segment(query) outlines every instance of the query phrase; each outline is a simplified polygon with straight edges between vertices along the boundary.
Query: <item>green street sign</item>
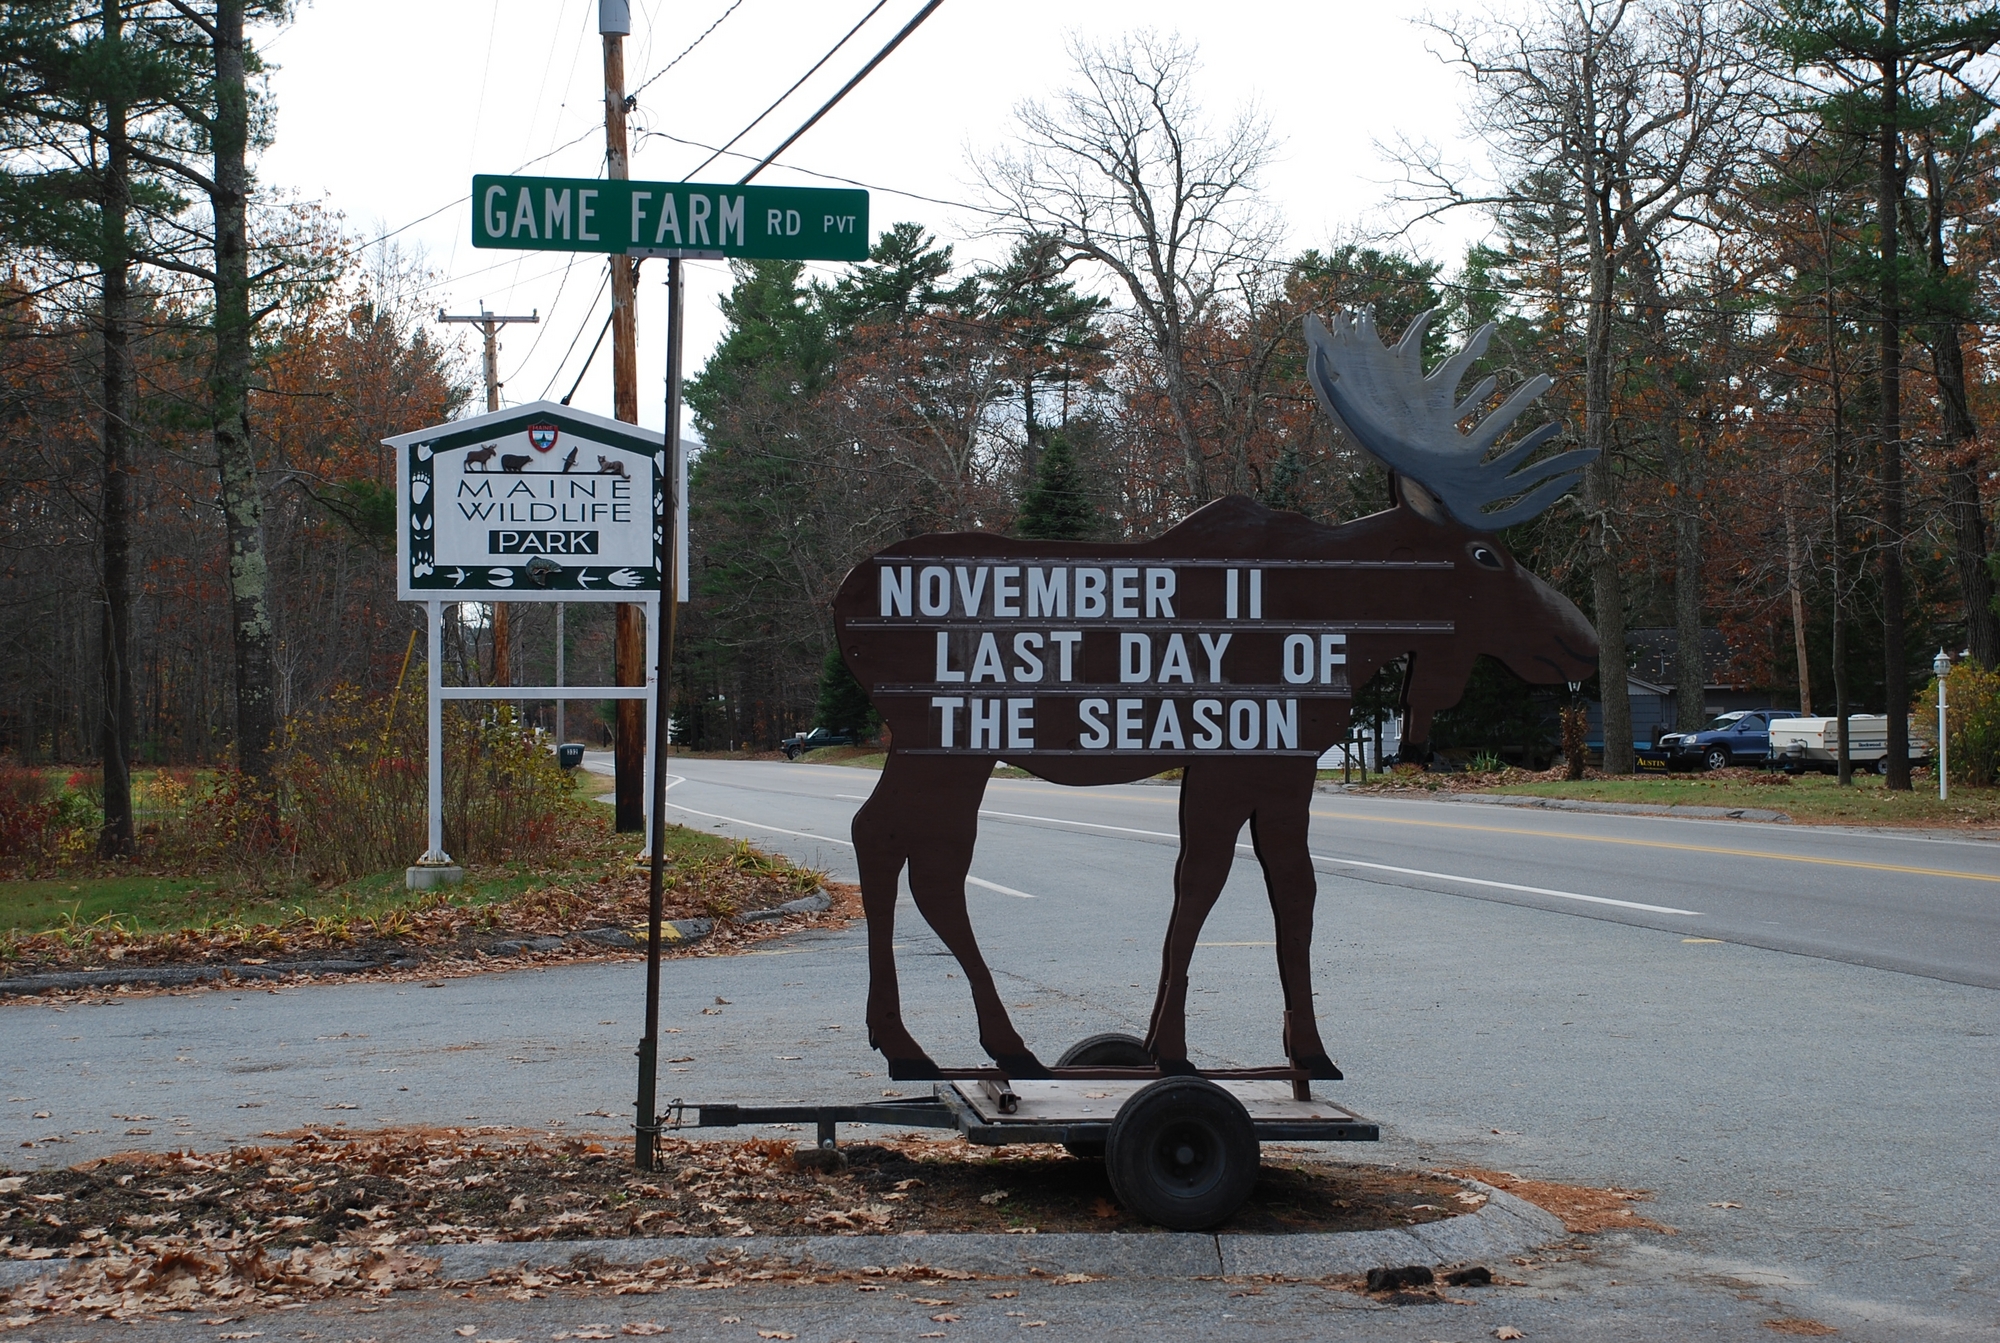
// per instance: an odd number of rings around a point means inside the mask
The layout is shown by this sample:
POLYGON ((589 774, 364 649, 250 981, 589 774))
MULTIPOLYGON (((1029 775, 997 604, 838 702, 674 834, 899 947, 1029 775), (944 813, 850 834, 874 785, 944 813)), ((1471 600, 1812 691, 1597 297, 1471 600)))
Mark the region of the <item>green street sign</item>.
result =
POLYGON ((869 192, 858 189, 829 189, 485 175, 473 178, 473 242, 476 247, 617 253, 667 251, 731 258, 865 261, 869 238, 869 192))

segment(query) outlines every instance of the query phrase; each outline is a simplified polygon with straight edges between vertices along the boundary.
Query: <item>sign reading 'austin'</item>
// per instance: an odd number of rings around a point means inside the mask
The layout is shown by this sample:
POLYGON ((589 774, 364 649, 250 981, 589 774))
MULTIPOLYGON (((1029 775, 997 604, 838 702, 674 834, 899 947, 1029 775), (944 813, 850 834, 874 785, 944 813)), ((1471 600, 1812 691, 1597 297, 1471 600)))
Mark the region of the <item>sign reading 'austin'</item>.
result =
POLYGON ((1309 376, 1323 407, 1398 478, 1397 507, 1335 528, 1235 496, 1206 506, 1156 539, 1129 545, 1022 541, 978 532, 927 536, 890 547, 850 573, 834 603, 840 648, 892 733, 882 779, 853 823, 871 946, 870 1032, 897 1078, 937 1074, 900 1019, 892 946, 898 876, 906 864, 916 905, 968 972, 985 1049, 1012 1077, 1048 1075, 1009 1020, 972 935, 964 895, 985 781, 999 758, 1060 784, 1123 783, 1182 765, 1180 864, 1148 1049, 1163 1071, 1186 1071, 1185 976, 1200 927, 1234 861, 1236 837, 1248 822, 1276 916, 1288 1058, 1311 1076, 1338 1077, 1313 1018, 1308 961, 1315 882, 1305 835, 1317 756, 1346 737, 1353 691, 1389 662, 1407 658, 1404 753, 1423 753, 1433 713, 1458 701, 1477 655, 1493 656, 1533 684, 1584 680, 1596 670, 1595 632, 1572 604, 1512 560, 1493 533, 1537 515, 1573 485, 1590 454, 1573 451, 1528 461, 1557 431, 1547 424, 1493 455, 1500 438, 1550 382, 1529 380, 1464 434, 1457 427, 1493 398, 1490 377, 1461 400, 1457 385, 1488 344, 1489 327, 1427 377, 1420 356, 1427 314, 1392 348, 1377 339, 1371 316, 1339 314, 1330 328, 1308 318, 1309 376))

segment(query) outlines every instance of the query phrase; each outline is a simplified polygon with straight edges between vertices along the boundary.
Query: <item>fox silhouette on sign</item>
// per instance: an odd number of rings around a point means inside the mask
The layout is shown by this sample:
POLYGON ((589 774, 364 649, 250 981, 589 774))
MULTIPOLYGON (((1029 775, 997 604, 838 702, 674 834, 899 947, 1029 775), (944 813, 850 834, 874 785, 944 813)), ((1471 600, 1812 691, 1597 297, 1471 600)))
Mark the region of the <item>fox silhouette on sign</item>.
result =
POLYGON ((1381 343, 1369 314, 1338 314, 1330 327, 1307 318, 1308 375, 1323 408, 1396 476, 1396 507, 1335 527, 1234 496, 1205 506, 1154 540, 1130 544, 1029 541, 976 532, 924 536, 889 547, 853 570, 834 599, 839 648, 891 732, 882 778, 852 823, 869 934, 868 1032, 898 1080, 943 1075, 902 1023, 893 947, 895 904, 904 867, 917 908, 961 964, 972 992, 982 1046, 1010 1078, 1051 1077, 1011 1022, 973 935, 965 895, 984 787, 999 759, 1065 786, 1129 782, 1180 766, 1180 849, 1157 997, 1144 1046, 1162 1073, 1190 1073, 1184 1015, 1188 969, 1202 924, 1221 893, 1246 822, 1274 912, 1287 1060, 1309 1078, 1339 1078, 1315 1022, 1309 961, 1316 883, 1306 835, 1318 756, 1346 738, 1353 692, 1387 663, 1406 658, 1404 755, 1422 758, 1433 713, 1459 700, 1476 656, 1493 656, 1529 683, 1579 682, 1596 672, 1597 638, 1576 606, 1517 564, 1493 534, 1540 513, 1574 485, 1591 453, 1572 450, 1529 462, 1558 429, 1546 424, 1495 454, 1498 441, 1551 381, 1531 378, 1463 434, 1458 428, 1493 396, 1491 377, 1460 399, 1457 387, 1492 335, 1486 326, 1427 377, 1421 347, 1432 314, 1420 315, 1394 347, 1381 343))

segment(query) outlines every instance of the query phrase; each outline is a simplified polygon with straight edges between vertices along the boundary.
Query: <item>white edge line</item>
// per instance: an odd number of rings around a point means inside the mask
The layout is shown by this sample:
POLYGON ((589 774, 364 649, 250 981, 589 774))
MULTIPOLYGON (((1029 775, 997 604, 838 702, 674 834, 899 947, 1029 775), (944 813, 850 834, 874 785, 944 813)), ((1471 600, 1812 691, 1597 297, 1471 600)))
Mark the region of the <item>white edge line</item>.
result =
MULTIPOLYGON (((1510 883, 1427 871, 1314 854, 1312 858, 1316 861, 1473 885, 1662 914, 1699 918, 1706 916, 1700 912, 1510 883)), ((1239 849, 1247 850, 1250 846, 1238 845, 1239 849)))
POLYGON ((969 884, 1010 896, 1029 899, 1037 898, 1032 894, 969 875, 964 880, 969 884))
MULTIPOLYGON (((1682 917, 1707 917, 1700 912, 1591 895, 1367 862, 1312 853, 1311 858, 1317 861, 1445 881, 1682 917)), ((1178 840, 1179 835, 1132 828, 1005 812, 982 810, 980 814, 1007 819, 1016 819, 1158 838, 1178 840)), ((1238 851, 1255 853, 1250 845, 1237 844, 1238 851)))
MULTIPOLYGON (((855 847, 852 842, 830 836, 803 832, 703 811, 668 802, 668 806, 687 813, 751 829, 834 843, 851 849, 855 847)), ((1032 899, 1036 897, 1026 892, 968 875, 964 880, 969 884, 1014 897, 1032 899)))

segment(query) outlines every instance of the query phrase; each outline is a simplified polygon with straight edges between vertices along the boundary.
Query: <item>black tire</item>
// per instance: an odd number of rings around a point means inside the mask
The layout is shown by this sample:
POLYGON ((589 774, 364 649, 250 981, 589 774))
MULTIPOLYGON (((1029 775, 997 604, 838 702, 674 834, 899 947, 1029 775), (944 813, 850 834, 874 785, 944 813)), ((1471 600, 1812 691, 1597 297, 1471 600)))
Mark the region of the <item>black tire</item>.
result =
MULTIPOLYGON (((1107 1032, 1088 1037, 1074 1044, 1061 1055, 1057 1062, 1058 1067, 1082 1066, 1151 1068, 1155 1062, 1138 1037, 1119 1032, 1107 1032)), ((1077 1139, 1064 1144, 1073 1155, 1081 1159, 1100 1160, 1105 1156, 1106 1146, 1103 1140, 1077 1139)))
POLYGON ((1873 772, 1880 776, 1886 776, 1889 772, 1889 758, 1885 755, 1876 760, 1873 765, 1873 772))
POLYGON ((1138 1037, 1119 1032, 1107 1032, 1088 1037, 1074 1044, 1059 1057, 1056 1066, 1134 1067, 1151 1068, 1155 1061, 1138 1037))
POLYGON ((1728 748, 1720 746, 1713 746, 1706 749, 1703 758, 1705 768, 1710 771, 1716 771, 1728 768, 1731 762, 1731 757, 1728 748))
POLYGON ((1182 1232, 1210 1229, 1231 1216, 1248 1197, 1258 1178, 1260 1148, 1253 1124, 1239 1099, 1218 1085, 1198 1077, 1168 1077, 1142 1088, 1121 1107, 1111 1126, 1107 1142, 1107 1175, 1121 1204, 1156 1224, 1182 1232))

